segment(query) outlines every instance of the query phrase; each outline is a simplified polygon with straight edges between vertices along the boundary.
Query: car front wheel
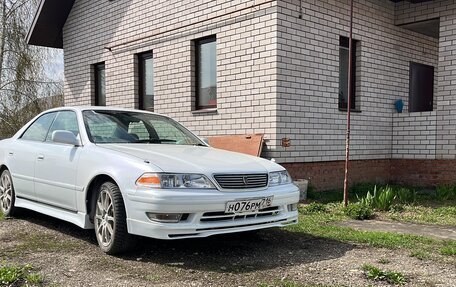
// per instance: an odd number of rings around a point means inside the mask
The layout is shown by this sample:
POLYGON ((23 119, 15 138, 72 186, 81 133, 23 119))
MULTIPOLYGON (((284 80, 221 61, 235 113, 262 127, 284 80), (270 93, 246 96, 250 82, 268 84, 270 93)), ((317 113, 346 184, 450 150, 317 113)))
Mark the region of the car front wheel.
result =
POLYGON ((15 195, 12 178, 10 172, 6 169, 1 173, 0 178, 0 209, 2 213, 6 216, 11 216, 15 214, 16 208, 14 207, 15 199, 15 195))
POLYGON ((122 253, 128 250, 131 246, 132 236, 127 232, 126 217, 125 209, 121 193, 117 185, 112 182, 106 182, 100 185, 95 208, 95 216, 94 220, 96 237, 100 247, 105 253, 110 254, 122 253))

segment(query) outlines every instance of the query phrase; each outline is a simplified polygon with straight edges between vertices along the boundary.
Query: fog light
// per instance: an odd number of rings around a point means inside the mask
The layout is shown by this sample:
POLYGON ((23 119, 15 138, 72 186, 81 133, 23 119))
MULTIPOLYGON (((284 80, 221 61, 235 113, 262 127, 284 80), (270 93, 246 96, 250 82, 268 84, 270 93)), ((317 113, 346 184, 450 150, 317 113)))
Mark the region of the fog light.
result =
POLYGON ((151 213, 147 212, 146 214, 150 220, 159 222, 168 223, 177 223, 181 220, 182 216, 182 214, 178 214, 158 213, 151 213))
POLYGON ((289 204, 288 207, 288 211, 296 211, 298 208, 298 203, 293 203, 295 204, 289 204))

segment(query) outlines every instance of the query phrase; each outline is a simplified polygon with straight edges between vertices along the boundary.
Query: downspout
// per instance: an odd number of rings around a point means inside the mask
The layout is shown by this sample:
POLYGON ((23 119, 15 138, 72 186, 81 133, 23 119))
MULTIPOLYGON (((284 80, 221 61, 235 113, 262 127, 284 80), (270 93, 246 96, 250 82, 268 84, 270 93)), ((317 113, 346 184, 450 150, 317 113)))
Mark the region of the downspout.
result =
POLYGON ((350 136, 351 114, 351 99, 353 95, 352 87, 353 69, 353 62, 352 64, 353 56, 353 51, 352 47, 353 43, 353 12, 354 0, 350 0, 350 17, 349 52, 349 65, 348 88, 347 114, 346 140, 346 147, 345 166, 344 189, 344 206, 348 206, 348 183, 349 167, 350 145, 350 136))

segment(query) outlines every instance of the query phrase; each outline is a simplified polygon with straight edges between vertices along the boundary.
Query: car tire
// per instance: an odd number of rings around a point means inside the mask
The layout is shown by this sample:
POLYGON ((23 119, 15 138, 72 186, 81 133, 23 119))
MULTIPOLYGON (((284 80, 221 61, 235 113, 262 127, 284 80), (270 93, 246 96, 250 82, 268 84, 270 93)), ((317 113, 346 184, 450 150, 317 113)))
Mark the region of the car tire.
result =
POLYGON ((118 186, 112 182, 108 181, 100 185, 97 195, 95 205, 95 213, 94 217, 95 233, 98 243, 103 252, 112 255, 125 252, 132 246, 133 236, 127 233, 126 213, 121 192, 118 186))
POLYGON ((16 213, 17 209, 15 206, 15 193, 12 178, 10 173, 8 169, 4 169, 0 175, 0 210, 3 214, 3 215, 7 217, 12 216, 16 213))

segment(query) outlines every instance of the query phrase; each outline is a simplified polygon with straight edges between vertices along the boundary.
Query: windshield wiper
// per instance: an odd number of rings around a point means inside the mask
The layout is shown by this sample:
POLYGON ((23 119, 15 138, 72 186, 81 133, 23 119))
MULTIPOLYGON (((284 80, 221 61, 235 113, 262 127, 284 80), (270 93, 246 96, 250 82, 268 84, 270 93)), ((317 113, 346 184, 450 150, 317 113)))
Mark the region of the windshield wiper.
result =
POLYGON ((165 142, 176 142, 176 140, 168 139, 145 139, 143 140, 137 140, 133 143, 157 143, 159 144, 165 142))

